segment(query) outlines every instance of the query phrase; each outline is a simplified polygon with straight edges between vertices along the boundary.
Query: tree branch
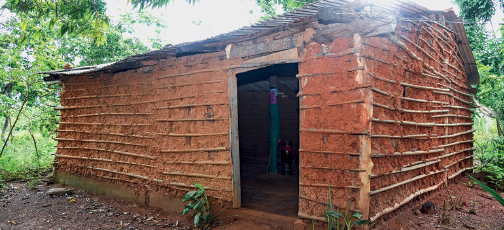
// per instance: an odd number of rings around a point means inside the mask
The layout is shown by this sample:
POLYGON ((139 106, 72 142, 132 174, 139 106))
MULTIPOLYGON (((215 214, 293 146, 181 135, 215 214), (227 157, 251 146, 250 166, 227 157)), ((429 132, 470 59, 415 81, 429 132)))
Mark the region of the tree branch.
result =
POLYGON ((22 105, 14 122, 11 126, 10 132, 9 133, 6 139, 0 152, 0 157, 1 157, 3 153, 9 139, 12 134, 12 132, 16 124, 19 119, 19 115, 20 116, 23 109, 28 98, 29 94, 29 90, 28 86, 25 81, 20 78, 20 80, 21 80, 25 83, 26 91, 25 99, 23 101, 22 105))
POLYGON ((474 101, 481 111, 483 113, 489 117, 494 118, 500 119, 500 114, 497 112, 479 103, 479 102, 474 95, 472 96, 474 101))

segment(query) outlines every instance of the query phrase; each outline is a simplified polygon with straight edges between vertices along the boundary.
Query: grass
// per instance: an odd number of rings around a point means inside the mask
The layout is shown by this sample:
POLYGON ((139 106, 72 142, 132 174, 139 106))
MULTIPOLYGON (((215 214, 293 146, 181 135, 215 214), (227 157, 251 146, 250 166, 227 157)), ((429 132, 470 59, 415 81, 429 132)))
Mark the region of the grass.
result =
MULTIPOLYGON (((29 132, 27 131, 32 124, 26 118, 21 117, 10 138, 8 144, 3 153, 0 159, 0 181, 11 181, 15 180, 26 181, 37 179, 42 175, 53 169, 51 164, 54 159, 53 153, 55 153, 57 141, 53 140, 52 137, 54 134, 42 128, 33 133, 33 135, 37 143, 38 157, 37 156, 32 138, 29 132)), ((0 124, 3 126, 5 118, 0 119, 0 124)), ((4 143, 0 141, 1 145, 4 143)), ((8 135, 6 134, 4 138, 8 135)))

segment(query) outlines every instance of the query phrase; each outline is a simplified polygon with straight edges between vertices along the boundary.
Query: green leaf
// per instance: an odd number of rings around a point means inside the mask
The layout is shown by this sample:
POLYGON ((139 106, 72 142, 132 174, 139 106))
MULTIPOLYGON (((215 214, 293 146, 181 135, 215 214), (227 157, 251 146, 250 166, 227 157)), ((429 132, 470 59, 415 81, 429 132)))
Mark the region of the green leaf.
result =
POLYGON ((354 225, 368 225, 370 223, 369 220, 358 220, 354 222, 354 225))
POLYGON ((194 190, 196 191, 191 191, 185 194, 185 196, 191 197, 195 195, 198 191, 199 190, 194 190))
POLYGON ((195 196, 196 199, 200 197, 205 191, 203 190, 198 190, 198 192, 195 196))
POLYGON ((197 214, 194 218, 194 224, 195 226, 199 226, 200 221, 201 219, 201 215, 202 213, 201 212, 197 214))
POLYGON ((199 189, 204 191, 205 190, 203 186, 200 184, 196 182, 192 183, 198 188, 199 188, 199 189))
POLYGON ((186 208, 182 211, 182 215, 184 215, 188 213, 191 209, 190 208, 186 208))
POLYGON ((205 199, 201 199, 194 207, 193 209, 197 210, 198 209, 199 209, 204 206, 205 202, 205 199))
POLYGON ((328 210, 330 211, 326 211, 328 212, 326 213, 335 218, 343 217, 343 213, 341 212, 336 212, 332 210, 328 210))
POLYGON ((361 213, 355 213, 351 216, 358 219, 359 219, 363 216, 362 215, 361 213))
POLYGON ((25 31, 28 24, 26 23, 28 22, 23 21, 21 24, 21 30, 24 31, 25 31))
POLYGON ((472 177, 471 175, 467 174, 465 175, 467 175, 473 180, 481 186, 485 191, 489 193, 503 206, 504 206, 504 199, 496 192, 484 184, 482 183, 478 180, 472 177))

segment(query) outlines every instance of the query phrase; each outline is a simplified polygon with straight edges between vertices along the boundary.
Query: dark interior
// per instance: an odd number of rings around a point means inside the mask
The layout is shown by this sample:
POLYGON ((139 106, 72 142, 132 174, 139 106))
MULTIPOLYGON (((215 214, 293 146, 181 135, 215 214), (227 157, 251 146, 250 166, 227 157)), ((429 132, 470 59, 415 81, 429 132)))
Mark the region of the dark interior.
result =
POLYGON ((293 148, 296 155, 299 144, 299 99, 294 96, 299 90, 299 84, 296 76, 298 69, 298 64, 282 64, 267 67, 243 73, 237 74, 238 94, 238 123, 239 133, 242 203, 242 207, 287 216, 297 217, 298 208, 298 190, 299 172, 298 162, 294 159, 292 163, 291 175, 284 169, 285 175, 282 174, 281 148, 278 152, 277 174, 268 173, 269 153, 269 140, 270 118, 269 112, 270 102, 269 93, 271 76, 276 76, 278 84, 283 84, 279 87, 278 100, 278 106, 280 110, 280 136, 283 141, 292 141, 293 148), (283 89, 291 92, 283 92, 279 89, 283 89))

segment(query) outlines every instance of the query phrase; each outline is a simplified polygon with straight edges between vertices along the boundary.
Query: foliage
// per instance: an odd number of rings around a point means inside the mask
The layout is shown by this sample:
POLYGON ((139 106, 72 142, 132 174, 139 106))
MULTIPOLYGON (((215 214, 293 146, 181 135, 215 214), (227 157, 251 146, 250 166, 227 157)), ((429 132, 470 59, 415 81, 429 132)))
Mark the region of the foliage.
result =
POLYGON ((192 215, 194 216, 194 225, 196 226, 209 227, 215 221, 216 215, 212 212, 211 207, 211 200, 209 200, 204 187, 198 183, 194 182, 193 184, 199 189, 197 190, 188 192, 187 194, 183 196, 183 202, 189 201, 189 204, 185 206, 184 210, 181 212, 183 216, 191 211, 193 211, 192 215))
POLYGON ((289 12, 299 8, 305 6, 310 3, 315 1, 317 0, 298 0, 300 1, 294 0, 256 0, 257 5, 261 7, 261 13, 263 13, 263 16, 261 16, 260 21, 268 20, 269 19, 276 16, 277 14, 276 10, 277 6, 281 7, 285 12, 289 12))
MULTIPOLYGON (((53 108, 59 105, 60 88, 58 84, 43 81, 39 72, 64 68, 65 62, 74 63, 78 60, 82 64, 89 65, 115 61, 136 54, 151 50, 136 39, 124 39, 123 33, 133 33, 136 25, 140 23, 152 24, 158 31, 166 27, 161 20, 141 12, 131 13, 122 17, 121 23, 113 23, 109 31, 107 48, 99 47, 95 38, 83 37, 77 34, 68 32, 62 35, 60 29, 56 28, 48 18, 38 20, 41 15, 30 12, 18 13, 0 24, 0 124, 2 128, 1 144, 7 143, 5 150, 0 156, 0 180, 29 180, 35 178, 49 168, 54 157, 50 155, 55 152, 54 146, 56 142, 53 140, 59 119, 58 114, 53 108), (43 31, 43 36, 39 37, 21 29, 28 28, 37 28, 43 31), (19 122, 15 125, 12 118, 17 116, 25 99, 26 99, 25 109, 21 110, 19 122), (7 140, 7 134, 12 128, 12 136, 7 140), (32 37, 25 39, 27 35, 32 37)), ((4 11, 10 9, 14 1, 3 6, 4 11)), ((156 40, 159 47, 162 40, 156 40)), ((40 0, 32 4, 42 4, 40 0)), ((49 5, 58 3, 51 1, 49 5)), ((58 13, 62 12, 58 6, 58 13)))
POLYGON ((2 9, 6 9, 18 15, 20 22, 20 27, 14 29, 24 34, 19 39, 20 42, 26 42, 29 40, 41 40, 47 36, 46 24, 51 29, 56 28, 61 37, 68 34, 84 36, 95 41, 98 45, 103 44, 106 40, 106 36, 110 19, 105 13, 106 8, 106 4, 104 0, 7 0, 6 4, 2 6, 2 9), (34 21, 38 23, 31 23, 34 21))
MULTIPOLYGON (((174 0, 128 0, 128 4, 132 4, 134 8, 139 8, 139 10, 141 10, 150 7, 153 9, 156 8, 160 8, 164 6, 166 6, 171 2, 174 0)), ((199 2, 199 0, 187 0, 185 1, 189 4, 193 4, 193 5, 197 2, 199 2)))
POLYGON ((477 147, 477 150, 475 154, 476 158, 480 163, 479 170, 488 173, 488 178, 492 185, 499 189, 504 190, 504 137, 502 136, 497 137, 485 140, 481 140, 475 143, 477 147))
POLYGON ((450 217, 448 213, 447 214, 446 201, 445 199, 443 202, 443 207, 442 214, 440 222, 442 224, 449 224, 450 222, 450 217))
POLYGON ((474 201, 471 201, 472 206, 473 205, 472 209, 469 210, 469 213, 476 214, 477 214, 477 210, 480 205, 480 204, 481 203, 477 202, 477 198, 475 195, 474 201))
POLYGON ((455 210, 462 210, 463 206, 460 196, 457 200, 456 196, 454 201, 454 196, 452 196, 447 186, 446 182, 444 182, 445 187, 447 190, 448 194, 450 198, 450 204, 452 209, 455 210))
POLYGON ((327 210, 323 210, 323 214, 327 221, 329 230, 344 230, 345 228, 349 230, 355 225, 366 225, 370 223, 369 220, 361 220, 362 214, 356 212, 353 215, 349 216, 349 211, 351 200, 348 203, 347 208, 345 214, 339 211, 338 207, 335 212, 333 205, 330 184, 329 186, 329 201, 327 204, 327 210), (342 224, 340 229, 340 217, 342 220, 342 224))

